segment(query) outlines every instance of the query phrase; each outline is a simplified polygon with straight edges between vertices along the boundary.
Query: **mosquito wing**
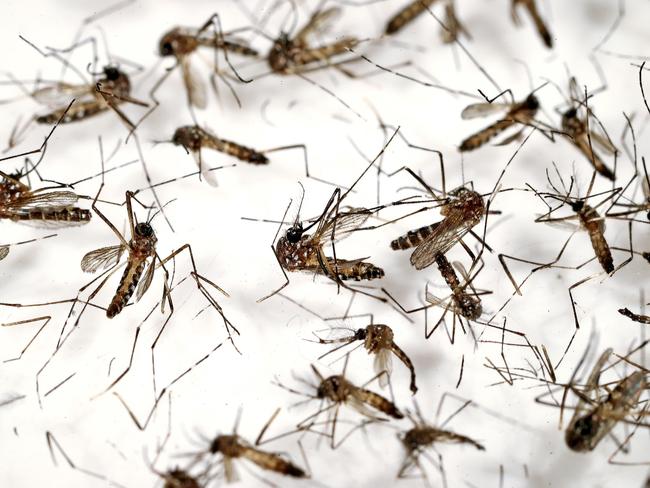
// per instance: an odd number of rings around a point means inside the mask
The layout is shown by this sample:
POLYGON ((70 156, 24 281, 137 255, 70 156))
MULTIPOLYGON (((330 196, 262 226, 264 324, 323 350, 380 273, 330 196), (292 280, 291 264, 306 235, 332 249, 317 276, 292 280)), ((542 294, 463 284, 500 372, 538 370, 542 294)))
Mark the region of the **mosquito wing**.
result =
POLYGON ((390 349, 382 348, 375 354, 374 363, 374 367, 375 373, 379 374, 379 383, 382 388, 384 388, 388 385, 390 376, 391 376, 393 368, 392 367, 392 353, 390 349))
POLYGON ((457 213, 451 215, 444 219, 422 243, 416 247, 410 258, 411 264, 418 270, 430 266, 435 260, 437 255, 446 253, 450 248, 467 234, 472 227, 472 222, 464 221, 461 214, 457 213))
POLYGON ((218 182, 214 171, 210 171, 210 169, 207 165, 202 159, 202 154, 201 149, 197 149, 199 150, 191 151, 193 158, 194 156, 195 161, 201 172, 201 176, 212 186, 218 186, 218 182))
POLYGON ((353 208, 339 213, 332 218, 324 219, 323 223, 313 235, 321 241, 326 241, 334 238, 335 242, 339 241, 363 225, 367 221, 371 214, 369 210, 361 208, 353 208))
POLYGON ((590 135, 591 140, 597 144, 601 148, 608 153, 613 154, 617 152, 617 149, 607 137, 597 133, 591 130, 590 135))
POLYGON ((295 42, 307 45, 307 37, 312 33, 317 31, 320 32, 324 32, 329 24, 331 24, 341 13, 341 9, 337 7, 331 7, 324 10, 321 10, 314 13, 306 25, 298 32, 294 38, 294 42, 295 42))
POLYGON ((121 245, 110 246, 94 250, 89 252, 82 258, 81 265, 81 269, 85 272, 91 273, 101 269, 106 269, 116 265, 119 261, 121 256, 125 250, 125 246, 121 245))
POLYGON ((4 259, 9 253, 9 246, 0 246, 0 260, 4 259))
POLYGON ((45 105, 52 107, 56 107, 68 104, 72 98, 80 99, 84 97, 93 95, 94 87, 87 85, 75 85, 62 82, 38 89, 31 93, 31 97, 39 103, 45 105))
POLYGON ((223 458, 224 472, 224 476, 227 483, 233 483, 239 481, 240 478, 235 466, 233 458, 229 456, 224 456, 223 458))
POLYGON ((578 418, 582 415, 583 406, 585 402, 582 397, 590 398, 594 397, 598 392, 600 375, 605 366, 606 363, 613 351, 612 348, 607 348, 601 355, 593 367, 585 385, 585 388, 581 391, 582 394, 577 404, 569 425, 573 425, 578 418))
POLYGON ((150 286, 154 275, 155 267, 155 257, 148 266, 147 270, 146 270, 144 275, 140 281, 136 294, 136 301, 139 301, 146 292, 150 286))
POLYGON ((181 68, 183 80, 187 93, 190 104, 195 107, 202 109, 205 109, 207 105, 207 94, 205 85, 196 74, 190 62, 190 58, 188 56, 184 56, 181 60, 181 68))
POLYGON ((464 108, 461 114, 461 118, 466 120, 485 116, 499 112, 502 112, 511 108, 512 104, 508 103, 486 103, 481 103, 471 104, 464 108))
POLYGON ((77 194, 71 191, 41 191, 37 190, 33 192, 27 192, 3 206, 9 211, 14 210, 37 208, 48 207, 46 208, 69 207, 73 206, 78 202, 79 198, 77 194))

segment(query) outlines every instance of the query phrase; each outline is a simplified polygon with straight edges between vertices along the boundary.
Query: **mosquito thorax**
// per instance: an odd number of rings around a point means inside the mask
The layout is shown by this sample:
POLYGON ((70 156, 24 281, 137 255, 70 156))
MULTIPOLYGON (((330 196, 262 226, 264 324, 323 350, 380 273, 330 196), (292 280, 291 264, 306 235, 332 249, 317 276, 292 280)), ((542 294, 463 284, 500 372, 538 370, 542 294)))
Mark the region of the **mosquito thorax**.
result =
POLYGON ((571 450, 579 452, 590 451, 593 449, 592 441, 598 430, 593 418, 592 415, 588 415, 577 420, 574 425, 569 427, 566 432, 565 437, 566 444, 571 450))
POLYGON ((287 230, 285 236, 288 242, 292 244, 298 244, 302 238, 304 232, 302 224, 295 224, 287 230))
POLYGON ((103 70, 105 78, 109 81, 115 81, 120 78, 122 74, 117 67, 108 65, 110 66, 105 66, 103 70))
POLYGON ((526 109, 533 111, 535 111, 539 109, 539 100, 532 94, 530 94, 526 99, 523 104, 526 109))
POLYGON ((176 129, 171 141, 175 145, 180 145, 192 151, 196 151, 201 148, 202 134, 201 129, 197 126, 183 126, 176 129))
POLYGON ((328 399, 334 402, 344 402, 350 394, 350 385, 344 377, 340 375, 334 375, 323 380, 318 387, 317 392, 317 398, 322 399, 328 399))
POLYGON ((401 440, 407 451, 412 452, 417 450, 424 446, 432 443, 431 429, 425 426, 415 426, 404 433, 401 440))
POLYGON ((239 455, 240 445, 239 440, 237 435, 219 435, 211 442, 209 450, 211 454, 215 454, 220 453, 225 456, 232 457, 238 457, 239 455))
POLYGON ((289 51, 293 44, 287 33, 281 33, 279 37, 275 41, 268 56, 268 61, 269 65, 274 72, 284 72, 289 66, 290 62, 289 51))
POLYGON ((462 316, 469 320, 477 320, 481 316, 482 312, 482 305, 480 301, 476 298, 465 293, 463 296, 458 299, 458 304, 462 316))
POLYGON ((196 41, 191 37, 183 33, 181 28, 176 27, 163 35, 159 42, 158 51, 161 56, 178 56, 192 52, 196 47, 196 41))
POLYGON ((164 480, 163 488, 200 488, 199 484, 193 477, 183 470, 179 468, 175 468, 165 473, 160 475, 164 480))
POLYGON ((394 335, 392 330, 389 326, 381 324, 371 324, 366 329, 365 347, 370 351, 378 351, 381 349, 389 348, 392 344, 394 335))
POLYGON ((449 195, 452 197, 448 203, 442 207, 441 211, 440 211, 443 216, 447 216, 453 211, 461 211, 465 213, 467 220, 474 220, 477 224, 485 213, 485 205, 482 197, 479 193, 464 187, 460 187, 449 192, 449 195))

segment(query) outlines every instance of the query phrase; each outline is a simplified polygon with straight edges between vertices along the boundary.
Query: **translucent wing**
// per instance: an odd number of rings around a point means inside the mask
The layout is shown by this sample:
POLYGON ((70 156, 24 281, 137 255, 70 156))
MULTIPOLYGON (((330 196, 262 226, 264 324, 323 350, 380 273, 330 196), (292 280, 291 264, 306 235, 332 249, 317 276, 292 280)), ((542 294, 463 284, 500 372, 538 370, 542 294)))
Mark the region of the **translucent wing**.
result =
POLYGON ((200 149, 196 151, 191 151, 192 155, 195 160, 197 165, 201 171, 202 178, 206 180, 211 186, 218 186, 218 184, 215 173, 214 171, 208 171, 210 169, 202 159, 202 154, 200 149))
MULTIPOLYGON (((582 393, 584 397, 591 398, 593 393, 598 394, 600 374, 613 351, 611 348, 607 348, 601 355, 598 360, 594 365, 588 378, 582 393)), ((582 414, 583 406, 585 402, 582 398, 580 398, 575 408, 574 413, 570 422, 570 425, 574 423, 582 414)))
POLYGON ((234 464, 233 458, 228 456, 224 456, 223 459, 224 471, 224 475, 227 483, 233 483, 239 481, 240 478, 234 464))
POLYGON ((118 263, 122 254, 126 248, 122 245, 115 246, 111 246, 98 249, 89 252, 81 259, 81 269, 85 272, 91 273, 101 269, 106 269, 118 263))
POLYGON ((594 142, 604 150, 613 155, 618 149, 612 144, 608 138, 592 131, 591 130, 590 136, 593 142, 594 142))
POLYGON ((294 38, 294 42, 305 44, 307 44, 306 40, 307 36, 313 32, 318 31, 323 32, 329 23, 333 22, 341 13, 341 9, 337 7, 331 7, 327 9, 315 12, 305 26, 298 32, 294 38))
POLYGON ((352 209, 342 212, 332 218, 328 218, 324 219, 323 223, 313 235, 323 241, 330 240, 334 235, 336 242, 345 237, 355 230, 360 227, 367 221, 371 214, 370 210, 359 208, 360 209, 352 208, 352 209))
POLYGON ((382 348, 375 354, 374 363, 374 369, 377 374, 384 372, 386 373, 379 376, 379 383, 382 388, 384 388, 388 385, 390 377, 392 373, 392 352, 388 349, 382 348))
POLYGON ((362 415, 369 418, 374 419, 378 419, 380 418, 371 410, 367 407, 365 403, 365 399, 363 395, 363 391, 355 389, 348 397, 346 400, 346 404, 355 410, 362 415))
POLYGON ((93 96, 94 88, 93 86, 85 85, 75 85, 61 82, 53 85, 41 88, 31 93, 31 97, 35 99, 39 103, 52 107, 55 107, 68 104, 72 98, 79 99, 86 96, 93 96))
POLYGON ((466 120, 485 116, 499 112, 505 111, 511 107, 511 103, 496 103, 498 102, 490 103, 481 103, 471 104, 464 108, 461 114, 461 118, 466 120))
POLYGON ((186 56, 181 59, 181 68, 183 80, 191 106, 193 106, 201 109, 205 109, 207 105, 207 94, 205 85, 196 74, 190 62, 190 58, 186 56))
POLYGON ((154 275, 155 267, 155 257, 149 265, 142 278, 141 279, 136 292, 136 301, 139 301, 146 292, 150 286, 154 275))
POLYGON ((71 191, 41 191, 37 190, 33 192, 26 192, 14 200, 3 205, 8 211, 20 209, 24 209, 46 207, 50 208, 63 207, 70 207, 76 204, 79 199, 78 195, 71 191))
POLYGON ((0 260, 4 259, 9 253, 9 246, 0 246, 0 260))
POLYGON ((472 227, 471 222, 463 221, 462 213, 454 213, 445 218, 434 230, 432 234, 414 250, 410 258, 411 264, 417 269, 422 269, 431 265, 434 261, 437 255, 446 253, 450 248, 467 234, 472 227))

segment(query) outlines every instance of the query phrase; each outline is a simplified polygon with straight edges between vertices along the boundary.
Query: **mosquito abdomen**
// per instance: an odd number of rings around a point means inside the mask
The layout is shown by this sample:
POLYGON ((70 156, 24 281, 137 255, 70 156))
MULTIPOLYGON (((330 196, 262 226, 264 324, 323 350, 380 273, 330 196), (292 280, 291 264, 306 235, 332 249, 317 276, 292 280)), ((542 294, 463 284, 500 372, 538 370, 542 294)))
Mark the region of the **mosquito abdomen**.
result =
POLYGON ((82 120, 106 110, 107 106, 101 103, 96 102, 94 103, 81 104, 72 107, 68 110, 65 108, 58 109, 50 113, 36 117, 36 122, 43 124, 53 124, 60 120, 60 123, 70 123, 82 120))
POLYGON ((358 40, 354 38, 348 37, 334 43, 316 48, 297 51, 292 58, 293 63, 297 65, 304 65, 320 61, 325 61, 334 56, 348 52, 348 48, 353 48, 358 42, 358 40))
POLYGON ((121 312, 132 296, 134 292, 145 267, 146 261, 144 260, 140 260, 136 261, 130 261, 128 262, 121 279, 117 290, 109 306, 108 306, 106 314, 108 318, 112 318, 121 312))
POLYGON ((240 160, 254 164, 268 164, 269 162, 268 158, 260 152, 253 149, 231 141, 221 139, 209 138, 204 144, 207 146, 230 155, 240 160))
POLYGON ((242 456, 264 469, 277 472, 289 476, 299 478, 306 478, 306 473, 300 468, 276 454, 264 452, 251 447, 246 447, 243 451, 242 456))
POLYGON ((406 234, 392 241, 390 245, 393 250, 405 250, 417 246, 427 238, 431 234, 432 234, 439 223, 435 223, 430 225, 422 227, 418 229, 410 231, 406 234))
POLYGON ((81 223, 86 223, 90 221, 92 216, 91 211, 74 207, 73 208, 55 209, 31 209, 27 212, 21 213, 13 217, 14 220, 21 221, 35 221, 58 222, 81 223))
POLYGON ((398 408, 390 401, 380 395, 368 390, 361 388, 357 389, 359 400, 363 401, 363 402, 393 418, 398 419, 404 418, 404 416, 398 408))
MULTIPOLYGON (((370 263, 364 262, 360 262, 348 269, 339 270, 337 274, 340 280, 353 280, 357 281, 378 279, 383 278, 385 274, 384 270, 370 263)), ((340 264, 344 260, 338 260, 340 264)))
POLYGON ((387 24, 385 31, 385 34, 392 34, 400 30, 428 8, 436 0, 416 0, 405 7, 392 17, 387 24))
POLYGON ((507 129, 515 123, 515 121, 511 119, 502 119, 469 137, 462 142, 459 148, 461 152, 469 151, 477 149, 485 144, 502 132, 507 129))

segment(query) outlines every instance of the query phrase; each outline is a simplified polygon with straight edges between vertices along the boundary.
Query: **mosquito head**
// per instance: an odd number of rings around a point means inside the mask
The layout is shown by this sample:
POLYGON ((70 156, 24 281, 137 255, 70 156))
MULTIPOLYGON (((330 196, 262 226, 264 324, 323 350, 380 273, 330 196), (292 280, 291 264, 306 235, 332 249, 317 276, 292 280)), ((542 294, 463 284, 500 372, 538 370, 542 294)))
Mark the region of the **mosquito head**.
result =
POLYGON ((138 223, 135 227, 135 233, 138 237, 142 237, 147 238, 154 236, 154 231, 152 227, 149 223, 145 222, 140 222, 142 223, 138 223))
POLYGON ((594 421, 591 415, 588 415, 577 420, 573 426, 568 428, 565 435, 565 440, 568 447, 573 450, 579 452, 590 451, 594 447, 592 443, 593 440, 598 431, 598 426, 594 421))
POLYGON ((301 223, 296 223, 287 230, 286 235, 286 239, 292 244, 297 244, 302 238, 304 231, 303 227, 301 223))
POLYGON ((536 96, 532 94, 530 94, 526 99, 524 103, 526 109, 530 110, 535 111, 539 108, 539 102, 536 96))
POLYGON ((104 67, 103 72, 106 79, 106 80, 111 81, 115 81, 119 79, 122 75, 118 68, 114 66, 109 65, 104 67))
POLYGON ((564 111, 563 117, 567 119, 572 119, 577 117, 577 109, 574 107, 571 108, 565 112, 564 111))
POLYGON ((584 200, 578 200, 571 202, 567 202, 570 206, 574 212, 578 213, 583 209, 585 204, 584 200))
POLYGON ((367 336, 367 329, 365 328, 360 328, 359 330, 358 328, 354 335, 355 340, 365 340, 367 336))
POLYGON ((178 128, 177 128, 172 137, 171 142, 175 145, 184 147, 189 150, 195 151, 201 149, 201 133, 198 126, 183 126, 178 128))
POLYGON ((340 375, 334 375, 325 379, 318 385, 316 398, 321 399, 328 399, 334 402, 341 403, 346 400, 350 393, 350 385, 344 377, 340 375))
POLYGON ((176 54, 178 41, 178 29, 176 28, 168 32, 163 35, 159 42, 159 55, 164 56, 171 56, 176 54))

